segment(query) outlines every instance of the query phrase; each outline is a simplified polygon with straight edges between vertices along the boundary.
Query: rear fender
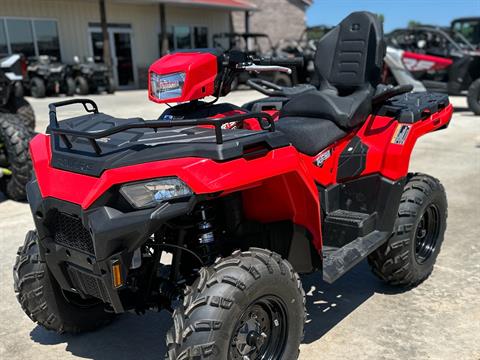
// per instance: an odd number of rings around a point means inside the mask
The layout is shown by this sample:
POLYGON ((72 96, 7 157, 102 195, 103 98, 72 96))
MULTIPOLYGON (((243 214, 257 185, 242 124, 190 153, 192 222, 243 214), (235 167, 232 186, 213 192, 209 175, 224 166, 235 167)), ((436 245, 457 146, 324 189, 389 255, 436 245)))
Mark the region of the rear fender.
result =
POLYGON ((418 139, 422 136, 431 132, 444 128, 449 124, 453 111, 451 104, 443 109, 432 114, 425 113, 422 120, 412 123, 401 123, 394 119, 389 117, 379 116, 371 116, 357 134, 357 135, 368 148, 368 153, 366 166, 361 176, 375 173, 379 173, 391 180, 397 180, 407 175, 408 171, 411 154, 418 139))

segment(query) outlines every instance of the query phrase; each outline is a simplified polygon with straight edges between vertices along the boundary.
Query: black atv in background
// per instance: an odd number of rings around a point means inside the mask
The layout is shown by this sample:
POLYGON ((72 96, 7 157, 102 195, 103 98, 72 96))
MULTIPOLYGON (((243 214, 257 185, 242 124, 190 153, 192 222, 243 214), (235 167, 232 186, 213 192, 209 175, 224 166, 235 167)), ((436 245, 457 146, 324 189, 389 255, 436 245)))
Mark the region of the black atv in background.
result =
POLYGON ((42 98, 48 95, 53 95, 66 94, 68 97, 74 95, 75 91, 75 83, 71 73, 71 67, 58 61, 56 57, 50 56, 40 55, 42 56, 29 58, 27 70, 27 78, 24 82, 26 89, 29 91, 30 95, 36 98, 42 98))
POLYGON ((74 64, 72 67, 72 73, 75 83, 75 92, 80 95, 85 95, 99 92, 103 90, 112 95, 115 91, 115 85, 109 73, 108 68, 104 63, 96 63, 93 58, 90 57, 85 59, 82 63, 77 55, 74 58, 74 64))
POLYGON ((18 55, 12 55, 0 59, 0 191, 13 200, 26 200, 26 194, 25 186, 31 177, 32 167, 28 149, 28 142, 32 137, 35 121, 33 110, 29 103, 24 99, 22 94, 18 85, 22 79, 21 70, 21 57, 18 55))
POLYGON ((4 57, 0 57, 0 115, 6 113, 18 115, 18 121, 23 123, 32 133, 35 128, 35 117, 33 109, 29 103, 23 96, 23 89, 22 82, 24 78, 25 66, 25 62, 21 55, 15 54, 4 57))

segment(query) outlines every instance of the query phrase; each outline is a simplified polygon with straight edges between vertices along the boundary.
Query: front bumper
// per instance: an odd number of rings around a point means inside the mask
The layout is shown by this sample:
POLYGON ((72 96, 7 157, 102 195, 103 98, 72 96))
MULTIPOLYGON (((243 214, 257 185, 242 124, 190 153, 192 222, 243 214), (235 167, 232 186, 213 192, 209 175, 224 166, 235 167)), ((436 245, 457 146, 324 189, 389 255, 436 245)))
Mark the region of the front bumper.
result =
POLYGON ((125 311, 121 296, 125 286, 118 288, 113 287, 112 268, 113 263, 120 263, 123 279, 127 279, 134 251, 138 248, 167 221, 189 212, 194 206, 195 198, 193 197, 187 202, 165 203, 155 208, 125 213, 105 205, 93 206, 87 210, 82 209, 79 205, 53 198, 42 198, 37 181, 33 179, 27 186, 27 195, 39 237, 40 254, 62 289, 77 293, 82 296, 88 295, 96 297, 111 305, 115 312, 119 313, 125 311))

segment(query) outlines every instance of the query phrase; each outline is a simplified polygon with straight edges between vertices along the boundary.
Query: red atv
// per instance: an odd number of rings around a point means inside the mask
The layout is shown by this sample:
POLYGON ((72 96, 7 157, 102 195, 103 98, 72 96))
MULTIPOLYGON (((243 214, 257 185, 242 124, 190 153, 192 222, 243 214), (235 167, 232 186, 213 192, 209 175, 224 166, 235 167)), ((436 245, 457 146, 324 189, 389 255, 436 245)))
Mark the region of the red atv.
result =
POLYGON ((404 50, 402 57, 405 66, 415 78, 421 81, 428 90, 453 95, 459 95, 466 94, 468 106, 476 115, 480 115, 480 50, 476 49, 461 33, 430 26, 420 26, 410 29, 398 29, 388 35, 387 42, 395 48, 404 50))
POLYGON ((99 112, 93 101, 78 99, 51 104, 48 134, 36 136, 30 143, 36 177, 28 185, 28 198, 37 229, 27 234, 14 268, 15 290, 23 310, 34 321, 50 330, 75 333, 98 328, 125 311, 143 312, 152 309, 173 311, 173 327, 167 335, 168 359, 297 359, 304 329, 305 297, 298 274, 322 270, 324 280, 332 283, 367 256, 375 274, 390 284, 411 287, 429 277, 443 240, 447 213, 446 193, 439 181, 427 175, 408 173, 408 163, 414 144, 420 136, 447 127, 453 111, 446 95, 410 93, 411 87, 387 87, 379 85, 385 49, 381 25, 374 14, 353 13, 325 36, 318 46, 316 69, 321 80, 321 88, 306 85, 287 89, 257 79, 253 86, 273 96, 242 106, 199 101, 208 96, 225 96, 237 72, 283 70, 289 61, 253 59, 241 53, 220 54, 214 51, 191 50, 165 56, 150 67, 149 98, 157 103, 182 103, 169 109, 157 120, 119 119, 99 112), (82 103, 87 114, 58 122, 57 107, 82 103))

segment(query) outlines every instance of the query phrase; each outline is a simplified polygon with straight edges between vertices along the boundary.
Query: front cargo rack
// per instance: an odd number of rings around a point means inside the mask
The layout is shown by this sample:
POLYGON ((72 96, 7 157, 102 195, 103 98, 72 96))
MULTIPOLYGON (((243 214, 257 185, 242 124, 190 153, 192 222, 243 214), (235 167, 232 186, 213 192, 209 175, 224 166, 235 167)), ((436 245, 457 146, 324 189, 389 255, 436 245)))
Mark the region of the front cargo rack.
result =
POLYGON ((166 128, 188 126, 213 126, 215 130, 216 144, 223 144, 223 138, 222 125, 234 122, 242 122, 249 119, 256 119, 262 129, 271 132, 275 131, 275 123, 272 117, 268 114, 263 112, 239 114, 218 119, 208 118, 192 119, 154 120, 145 121, 143 118, 141 122, 116 126, 100 131, 92 132, 61 128, 59 125, 57 117, 57 108, 74 104, 81 104, 87 113, 99 114, 97 103, 89 99, 73 99, 49 104, 49 132, 53 135, 58 135, 68 149, 72 149, 73 145, 68 136, 87 139, 97 155, 101 155, 102 151, 96 140, 127 130, 138 128, 150 128, 155 130, 161 128, 166 128))

